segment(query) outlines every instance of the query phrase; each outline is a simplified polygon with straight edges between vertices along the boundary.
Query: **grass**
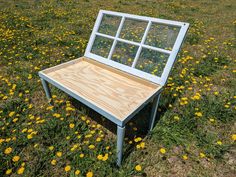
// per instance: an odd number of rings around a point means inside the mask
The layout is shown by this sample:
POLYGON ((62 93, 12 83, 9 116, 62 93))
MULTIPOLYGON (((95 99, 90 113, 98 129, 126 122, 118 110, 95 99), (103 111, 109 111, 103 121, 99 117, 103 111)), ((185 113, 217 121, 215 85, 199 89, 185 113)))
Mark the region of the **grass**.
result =
POLYGON ((236 157, 235 150, 236 128, 235 123, 236 107, 235 34, 236 30, 235 5, 234 0, 218 1, 207 0, 197 1, 154 1, 150 0, 130 1, 119 0, 103 1, 88 0, 84 1, 67 0, 34 1, 25 0, 19 1, 0 1, 0 176, 76 176, 75 172, 82 176, 90 175, 99 176, 193 176, 235 176, 236 157), (158 111, 159 118, 151 135, 146 135, 147 119, 150 114, 151 105, 147 105, 136 117, 135 121, 129 122, 126 141, 126 157, 120 170, 115 165, 115 126, 93 111, 69 97, 57 89, 52 88, 53 95, 56 104, 53 109, 47 103, 37 72, 41 70, 82 56, 99 9, 105 9, 156 17, 189 22, 191 26, 181 53, 163 93, 158 111), (141 170, 135 167, 140 164, 141 170))

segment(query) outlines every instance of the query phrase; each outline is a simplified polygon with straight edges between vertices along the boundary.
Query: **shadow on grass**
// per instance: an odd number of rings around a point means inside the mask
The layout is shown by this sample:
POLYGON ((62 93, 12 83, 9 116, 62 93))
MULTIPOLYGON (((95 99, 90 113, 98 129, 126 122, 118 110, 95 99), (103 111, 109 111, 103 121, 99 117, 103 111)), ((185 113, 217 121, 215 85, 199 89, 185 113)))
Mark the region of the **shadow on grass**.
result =
MULTIPOLYGON (((141 137, 142 139, 151 135, 148 133, 149 122, 151 114, 152 106, 152 102, 148 104, 128 122, 127 122, 126 126, 125 135, 125 139, 123 159, 126 159, 135 148, 137 144, 138 143, 134 143, 134 139, 137 137, 141 137), (132 141, 132 143, 131 144, 128 142, 132 141)), ((108 130, 114 135, 118 134, 117 133, 117 125, 90 108, 84 104, 71 97, 70 98, 71 103, 74 107, 79 109, 82 108, 86 110, 86 112, 87 116, 91 118, 91 121, 95 121, 97 123, 101 125, 108 130)), ((165 114, 166 110, 167 110, 165 105, 169 105, 166 102, 164 106, 160 104, 159 108, 160 108, 157 113, 154 125, 154 128, 156 124, 157 124, 160 119, 161 115, 165 114)))

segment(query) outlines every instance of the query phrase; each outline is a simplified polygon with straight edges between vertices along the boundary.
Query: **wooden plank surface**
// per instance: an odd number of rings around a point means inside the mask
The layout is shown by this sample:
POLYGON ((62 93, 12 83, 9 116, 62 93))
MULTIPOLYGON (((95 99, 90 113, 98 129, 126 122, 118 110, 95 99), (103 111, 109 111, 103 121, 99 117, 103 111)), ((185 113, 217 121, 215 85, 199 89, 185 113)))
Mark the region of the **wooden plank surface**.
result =
POLYGON ((82 58, 71 62, 67 63, 45 70, 44 73, 49 77, 55 81, 62 84, 71 90, 78 95, 89 101, 117 118, 122 121, 130 114, 148 98, 161 88, 160 86, 152 83, 148 81, 130 75, 123 72, 89 59, 82 58))

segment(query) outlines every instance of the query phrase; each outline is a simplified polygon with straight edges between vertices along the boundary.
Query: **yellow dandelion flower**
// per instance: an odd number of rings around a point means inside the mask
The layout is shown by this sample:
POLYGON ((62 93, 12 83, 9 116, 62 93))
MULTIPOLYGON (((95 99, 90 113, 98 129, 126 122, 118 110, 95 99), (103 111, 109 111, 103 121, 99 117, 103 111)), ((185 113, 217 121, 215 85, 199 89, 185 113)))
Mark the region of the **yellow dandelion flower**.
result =
POLYGON ((4 141, 9 142, 11 141, 11 138, 8 138, 4 141))
POLYGON ((32 139, 33 137, 33 135, 32 134, 28 134, 27 137, 27 139, 32 139))
POLYGON ((194 100, 199 100, 201 97, 202 96, 198 93, 197 93, 191 98, 194 100))
POLYGON ((228 108, 231 107, 227 104, 223 106, 226 108, 228 108))
POLYGON ((92 134, 89 134, 85 136, 85 138, 89 138, 93 136, 92 134))
POLYGON ((33 132, 33 129, 28 129, 27 133, 28 132, 29 133, 33 132))
POLYGON ((236 141, 236 134, 233 134, 231 137, 233 141, 236 141))
POLYGON ((17 174, 19 174, 19 175, 24 173, 25 168, 23 166, 21 167, 17 170, 17 174))
POLYGON ((107 153, 103 156, 102 161, 106 161, 108 158, 108 153, 107 153))
POLYGON ((135 142, 139 142, 143 140, 142 139, 141 137, 138 137, 134 139, 135 142))
POLYGON ((22 131, 22 133, 26 132, 27 130, 27 128, 24 128, 22 131))
POLYGON ((14 118, 13 121, 14 123, 18 121, 18 118, 14 118))
POLYGON ((57 113, 54 113, 53 116, 57 118, 60 118, 61 115, 57 113))
POLYGON ((75 124, 71 123, 70 125, 69 123, 69 126, 72 130, 74 128, 75 124))
POLYGON ((102 160, 103 158, 103 157, 100 153, 97 157, 98 160, 102 160))
POLYGON ((198 117, 202 117, 203 116, 201 112, 195 112, 195 115, 198 117))
POLYGON ((13 162, 18 162, 20 158, 20 156, 14 156, 12 159, 13 162))
POLYGON ((160 153, 165 154, 166 153, 166 149, 165 148, 161 148, 160 151, 160 153))
POLYGON ((58 152, 57 151, 56 156, 61 157, 62 156, 62 152, 58 152))
POLYGON ((32 104, 29 104, 28 108, 30 109, 34 106, 32 104))
POLYGON ((29 74, 28 77, 29 80, 32 79, 32 74, 29 74))
POLYGON ((70 107, 66 107, 66 111, 73 111, 74 109, 70 107))
POLYGON ((54 158, 51 162, 52 165, 56 165, 57 162, 54 158))
POLYGON ((52 151, 54 148, 54 146, 50 146, 49 149, 50 150, 52 151))
POLYGON ((1 138, 0 141, 0 145, 6 140, 1 138))
POLYGON ((49 106, 45 109, 48 110, 52 110, 53 108, 53 106, 49 106))
POLYGON ((183 155, 182 157, 185 161, 186 159, 187 161, 188 157, 187 155, 183 155))
POLYGON ((75 175, 78 175, 82 172, 80 170, 76 170, 75 173, 75 175))
POLYGON ((71 167, 72 166, 68 165, 63 169, 67 172, 69 172, 71 169, 71 167))
POLYGON ((220 141, 217 141, 218 146, 219 145, 222 145, 222 141, 218 140, 220 141))
POLYGON ((136 165, 135 168, 136 171, 140 172, 142 169, 141 165, 136 165))
POLYGON ((199 154, 201 158, 205 158, 207 156, 205 154, 201 152, 200 154, 199 154))
POLYGON ((141 148, 145 148, 145 143, 143 142, 141 142, 140 145, 141 148))
POLYGON ((81 118, 84 122, 86 119, 86 117, 85 116, 81 116, 81 118))
POLYGON ((214 118, 210 118, 209 121, 213 123, 214 121, 215 123, 215 119, 214 118))
POLYGON ((94 149, 96 147, 93 145, 89 145, 89 149, 94 149))
POLYGON ((16 113, 14 111, 9 113, 9 117, 11 117, 16 113))
POLYGON ((93 172, 87 172, 86 177, 93 177, 93 172))
POLYGON ((5 174, 8 175, 12 173, 12 169, 7 169, 9 170, 6 170, 5 174))
POLYGON ((56 95, 52 95, 52 98, 57 98, 57 96, 56 95))
POLYGON ((179 121, 181 119, 177 116, 174 116, 174 120, 179 121))
POLYGON ((12 152, 12 148, 10 147, 9 147, 5 149, 4 153, 6 154, 10 154, 12 152))
POLYGON ((84 157, 84 154, 80 154, 79 157, 82 158, 84 157))
POLYGON ((101 138, 99 137, 95 140, 98 142, 102 141, 101 140, 101 138))

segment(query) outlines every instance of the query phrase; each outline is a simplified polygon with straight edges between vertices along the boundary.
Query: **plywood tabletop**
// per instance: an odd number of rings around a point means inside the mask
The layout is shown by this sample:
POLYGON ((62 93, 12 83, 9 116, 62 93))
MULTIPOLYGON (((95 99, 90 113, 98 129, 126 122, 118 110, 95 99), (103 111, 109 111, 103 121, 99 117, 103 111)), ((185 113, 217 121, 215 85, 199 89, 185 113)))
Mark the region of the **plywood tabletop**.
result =
POLYGON ((130 114, 138 108, 141 105, 151 96, 158 90, 162 87, 145 80, 136 77, 108 66, 87 58, 83 57, 75 60, 69 63, 67 63, 42 71, 48 77, 68 88, 76 94, 83 98, 112 115, 118 119, 122 121, 130 114))

